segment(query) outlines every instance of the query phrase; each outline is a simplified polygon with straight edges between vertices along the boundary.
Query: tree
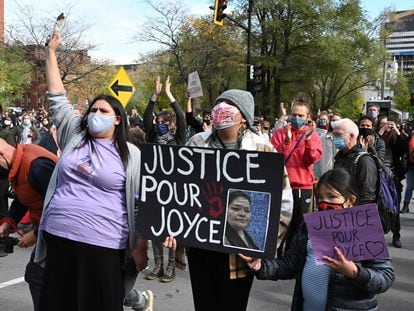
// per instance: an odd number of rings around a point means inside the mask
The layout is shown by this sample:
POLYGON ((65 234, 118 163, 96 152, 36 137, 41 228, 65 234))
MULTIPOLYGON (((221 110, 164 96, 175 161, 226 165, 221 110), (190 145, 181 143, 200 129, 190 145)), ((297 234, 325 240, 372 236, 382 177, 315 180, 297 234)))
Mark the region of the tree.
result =
POLYGON ((394 94, 393 101, 394 103, 396 108, 403 111, 409 111, 411 115, 413 112, 414 114, 414 107, 411 106, 410 97, 411 99, 411 93, 409 87, 408 80, 404 75, 404 74, 400 72, 397 76, 397 81, 394 86, 394 94))
POLYGON ((106 62, 92 62, 87 52, 95 46, 87 40, 85 33, 90 26, 82 22, 87 19, 72 16, 71 12, 72 6, 67 6, 56 10, 54 14, 48 13, 46 16, 38 11, 32 6, 22 6, 18 4, 18 9, 14 14, 16 15, 18 22, 11 25, 6 31, 10 47, 17 47, 22 50, 27 61, 32 62, 32 81, 36 82, 39 94, 43 94, 46 88, 45 81, 45 60, 44 49, 45 43, 51 34, 52 28, 59 13, 63 11, 66 17, 62 29, 62 44, 58 52, 58 62, 63 82, 67 88, 71 84, 76 84, 77 88, 90 88, 90 81, 85 81, 94 73, 103 68, 106 62))
POLYGON ((327 1, 291 0, 274 1, 270 0, 255 1, 254 9, 256 20, 253 27, 255 42, 254 51, 257 56, 253 56, 254 62, 263 64, 262 89, 262 100, 261 109, 264 115, 275 114, 274 107, 278 107, 283 98, 289 102, 293 94, 284 95, 281 93, 297 85, 303 85, 307 78, 304 74, 303 69, 309 62, 311 56, 318 53, 316 43, 326 24, 327 1))
POLYGON ((23 51, 16 46, 12 47, 5 45, 0 48, 0 103, 3 108, 5 108, 10 105, 16 100, 20 100, 24 94, 25 90, 31 83, 31 79, 32 65, 24 59, 23 51))
POLYGON ((144 30, 135 38, 140 41, 148 41, 157 43, 161 49, 146 56, 145 61, 150 77, 150 91, 152 91, 152 86, 156 75, 164 76, 168 73, 172 75, 175 82, 175 89, 180 89, 180 97, 185 98, 188 74, 197 70, 202 82, 205 93, 204 100, 210 104, 219 93, 232 86, 239 86, 244 85, 245 70, 243 57, 245 48, 240 37, 244 35, 236 26, 218 27, 211 22, 211 16, 198 18, 192 17, 186 14, 187 9, 179 2, 165 4, 153 1, 146 1, 157 14, 151 16, 144 25, 144 30))
POLYGON ((312 62, 314 65, 310 70, 312 74, 314 83, 308 90, 313 100, 314 109, 318 108, 325 110, 333 106, 342 98, 346 98, 350 95, 378 78, 378 69, 381 65, 383 55, 385 51, 381 50, 381 42, 369 35, 374 26, 366 19, 358 1, 354 1, 339 2, 339 3, 332 12, 333 16, 329 19, 328 27, 319 41, 318 47, 320 52, 314 57, 312 62))
MULTIPOLYGON (((346 98, 371 81, 377 72, 378 65, 383 54, 380 48, 380 42, 372 36, 377 24, 372 24, 368 22, 366 15, 362 10, 358 0, 339 1, 327 0, 263 0, 255 1, 253 29, 254 35, 253 55, 254 63, 259 63, 263 65, 262 87, 259 104, 264 114, 273 114, 280 101, 290 102, 297 92, 305 91, 312 100, 312 110, 333 108, 340 100, 346 98)), ((241 1, 243 9, 247 9, 245 1, 241 1)))

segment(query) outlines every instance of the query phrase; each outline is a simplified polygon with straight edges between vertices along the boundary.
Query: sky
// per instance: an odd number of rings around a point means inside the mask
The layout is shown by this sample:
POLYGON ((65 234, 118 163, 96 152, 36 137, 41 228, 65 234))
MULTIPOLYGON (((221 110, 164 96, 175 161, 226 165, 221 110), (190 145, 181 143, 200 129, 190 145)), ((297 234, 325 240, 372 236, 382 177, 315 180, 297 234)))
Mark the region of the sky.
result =
MULTIPOLYGON (((33 12, 42 16, 47 16, 53 14, 52 16, 57 16, 59 12, 68 2, 73 6, 72 17, 85 19, 87 23, 92 25, 87 34, 88 38, 98 46, 89 53, 94 59, 107 59, 116 64, 124 64, 133 63, 139 60, 140 53, 145 53, 157 47, 150 43, 138 43, 133 40, 134 36, 142 29, 144 21, 154 15, 154 11, 142 0, 76 0, 72 1, 66 0, 5 0, 5 19, 6 27, 11 24, 16 22, 16 11, 19 9, 17 3, 22 6, 29 6, 33 7, 33 12)), ((368 13, 371 18, 376 17, 386 7, 397 10, 414 9, 414 0, 360 0, 363 7, 368 13)), ((214 5, 214 0, 174 0, 183 2, 188 7, 191 14, 199 14, 201 15, 212 14, 208 6, 214 5)), ((231 1, 228 2, 229 10, 231 10, 231 1)), ((159 0, 160 3, 165 0, 159 0)))

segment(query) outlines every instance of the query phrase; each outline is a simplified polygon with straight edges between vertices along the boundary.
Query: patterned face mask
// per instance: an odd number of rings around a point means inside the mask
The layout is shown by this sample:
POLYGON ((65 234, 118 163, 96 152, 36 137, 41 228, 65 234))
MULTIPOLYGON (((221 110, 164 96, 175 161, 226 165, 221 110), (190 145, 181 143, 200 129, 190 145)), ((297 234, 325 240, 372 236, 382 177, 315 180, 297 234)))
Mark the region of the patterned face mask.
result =
POLYGON ((240 111, 235 106, 227 104, 226 102, 221 102, 214 106, 214 107, 211 113, 211 115, 213 123, 213 127, 216 129, 224 129, 239 123, 234 121, 234 116, 240 111))

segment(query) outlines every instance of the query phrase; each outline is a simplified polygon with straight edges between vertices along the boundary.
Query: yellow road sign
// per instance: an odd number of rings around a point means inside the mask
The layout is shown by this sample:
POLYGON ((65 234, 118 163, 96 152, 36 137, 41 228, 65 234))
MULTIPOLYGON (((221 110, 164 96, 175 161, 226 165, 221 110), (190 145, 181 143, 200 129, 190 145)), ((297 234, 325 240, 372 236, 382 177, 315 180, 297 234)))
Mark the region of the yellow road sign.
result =
POLYGON ((120 101, 124 107, 127 105, 135 91, 135 88, 125 69, 121 66, 116 75, 114 79, 113 79, 108 87, 108 89, 112 95, 120 101))

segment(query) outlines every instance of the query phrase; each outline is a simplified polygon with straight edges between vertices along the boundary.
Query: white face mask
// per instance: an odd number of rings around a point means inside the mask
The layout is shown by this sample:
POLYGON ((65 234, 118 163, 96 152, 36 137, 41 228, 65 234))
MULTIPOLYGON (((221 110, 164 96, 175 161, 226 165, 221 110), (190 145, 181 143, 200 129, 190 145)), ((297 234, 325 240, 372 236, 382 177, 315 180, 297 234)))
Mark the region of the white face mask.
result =
POLYGON ((4 123, 4 125, 8 126, 11 125, 11 121, 9 120, 5 120, 4 123))
POLYGON ((102 133, 106 131, 112 127, 114 123, 114 120, 115 116, 99 115, 98 115, 94 113, 89 113, 87 121, 88 121, 88 125, 89 133, 93 135, 97 135, 102 133))

